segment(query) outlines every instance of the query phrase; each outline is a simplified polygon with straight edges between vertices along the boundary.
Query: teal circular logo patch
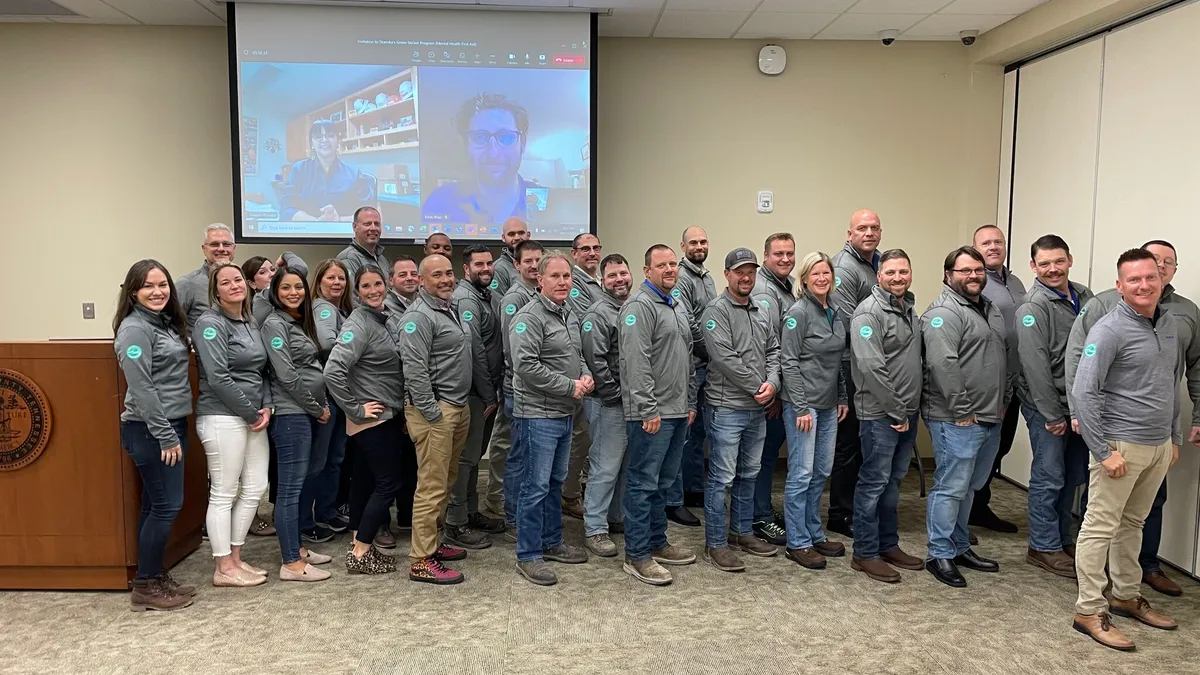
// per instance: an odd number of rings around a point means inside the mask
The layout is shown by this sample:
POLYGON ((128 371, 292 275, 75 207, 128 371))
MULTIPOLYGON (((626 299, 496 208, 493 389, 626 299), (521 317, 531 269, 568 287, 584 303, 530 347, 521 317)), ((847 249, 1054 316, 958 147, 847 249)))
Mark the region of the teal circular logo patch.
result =
POLYGON ((489 289, 494 290, 498 288, 499 287, 499 283, 498 279, 494 278, 490 283, 488 287, 489 289))
POLYGON ((206 340, 212 340, 216 337, 217 333, 216 329, 213 327, 206 327, 202 333, 202 337, 206 340))
POLYGON ((1086 346, 1083 352, 1085 356, 1090 357, 1094 356, 1097 352, 1097 348, 1095 344, 1090 344, 1086 346))
POLYGON ((570 297, 575 298, 579 296, 580 292, 578 288, 572 288, 570 292, 570 297))
POLYGON ((515 304, 510 304, 505 307, 505 313, 510 316, 515 314, 516 308, 515 304))
POLYGON ((873 329, 869 326, 862 326, 859 332, 860 336, 865 339, 869 339, 873 334, 873 329))
POLYGON ((1031 327, 1035 325, 1035 316, 1026 314, 1022 319, 1022 325, 1026 327, 1031 327))
POLYGON ((131 359, 136 360, 140 358, 143 352, 140 346, 134 345, 130 345, 125 352, 127 357, 131 359))
POLYGON ((516 324, 514 329, 517 334, 522 334, 527 330, 527 326, 524 322, 520 322, 516 324))
POLYGON ((794 317, 788 317, 785 322, 786 327, 790 330, 794 330, 796 328, 797 322, 794 317))
POLYGON ((593 328, 593 323, 590 321, 585 321, 582 326, 583 332, 591 332, 593 328))
POLYGON ((715 320, 710 319, 705 323, 705 328, 710 331, 714 330, 716 326, 715 320))
POLYGON ((671 292, 670 294, 672 297, 677 299, 681 297, 681 293, 679 289, 678 288, 674 288, 671 292))
POLYGON ((319 319, 329 319, 333 313, 328 308, 321 310, 319 314, 319 319))
POLYGON ((341 336, 341 342, 349 344, 354 338, 354 332, 346 330, 348 331, 343 332, 341 336))
POLYGON ((1078 316, 1082 317, 1087 311, 1086 307, 1080 309, 1078 316))
POLYGON ((473 313, 469 310, 464 310, 461 315, 462 320, 466 322, 471 322, 474 317, 473 313))
POLYGON ((842 281, 841 277, 835 277, 835 287, 839 287, 842 285, 842 281))
POLYGON ((271 347, 276 350, 281 350, 284 345, 284 341, 282 337, 275 336, 271 339, 270 344, 271 347))
POLYGON ((411 334, 415 332, 416 328, 415 322, 409 320, 403 327, 404 333, 411 334))
POLYGON ((760 303, 763 308, 768 308, 769 310, 770 305, 769 301, 765 299, 764 299, 760 301, 760 303))
POLYGON ((637 320, 635 316, 631 314, 625 317, 624 322, 627 326, 631 326, 635 325, 637 320))
POLYGON ((934 328, 939 328, 943 326, 944 321, 942 317, 935 317, 931 320, 930 325, 934 328))

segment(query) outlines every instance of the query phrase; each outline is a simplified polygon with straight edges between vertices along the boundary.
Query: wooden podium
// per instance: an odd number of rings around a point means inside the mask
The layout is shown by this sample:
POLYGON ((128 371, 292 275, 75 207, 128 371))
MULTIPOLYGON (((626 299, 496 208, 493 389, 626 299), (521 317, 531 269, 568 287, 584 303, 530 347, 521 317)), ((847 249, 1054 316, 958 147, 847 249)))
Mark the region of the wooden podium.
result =
MULTIPOLYGON (((110 341, 64 341, 58 342, 0 343, 0 515, 0 589, 125 589, 136 572, 141 481, 134 463, 120 445, 120 418, 126 386, 110 341), (43 424, 50 429, 37 458, 34 437, 43 424), (45 404, 47 413, 36 410, 45 404)), ((207 473, 204 453, 189 417, 189 441, 185 456, 185 499, 169 540, 165 562, 168 568, 199 547, 207 503, 207 473)), ((192 384, 196 389, 196 371, 193 363, 192 384)))

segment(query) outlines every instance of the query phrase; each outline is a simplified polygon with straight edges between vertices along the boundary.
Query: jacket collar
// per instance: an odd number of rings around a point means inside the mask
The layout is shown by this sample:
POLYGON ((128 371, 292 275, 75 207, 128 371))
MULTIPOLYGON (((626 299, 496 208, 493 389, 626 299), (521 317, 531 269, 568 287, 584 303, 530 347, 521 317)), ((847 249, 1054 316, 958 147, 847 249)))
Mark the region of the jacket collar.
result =
POLYGON ((166 316, 161 312, 156 312, 149 309, 139 303, 134 305, 134 312, 145 320, 153 325, 165 328, 170 325, 166 316))
POLYGON ((468 289, 468 291, 486 302, 490 301, 492 293, 489 287, 480 288, 466 278, 458 280, 458 286, 468 289))
POLYGON ((572 265, 572 276, 584 283, 593 283, 599 285, 599 282, 597 278, 590 275, 587 272, 577 265, 572 265))
POLYGON ((760 278, 764 279, 767 283, 775 285, 781 291, 787 295, 794 297, 793 284, 793 279, 789 276, 782 279, 773 272, 764 266, 760 266, 757 273, 760 278))
POLYGON ((371 260, 375 260, 384 253, 384 245, 376 243, 374 255, 368 251, 352 237, 350 245, 360 252, 366 257, 371 260))
POLYGON ((902 299, 899 299, 889 292, 883 289, 880 285, 876 284, 872 289, 872 293, 876 298, 887 310, 899 313, 908 313, 912 312, 915 302, 915 297, 911 290, 906 292, 902 299))
POLYGON ((565 302, 561 305, 554 302, 548 298, 543 294, 539 292, 535 298, 540 302, 546 310, 559 317, 564 317, 567 311, 567 307, 565 302))
POLYGON ((731 305, 737 307, 746 309, 755 312, 759 311, 758 305, 747 298, 746 302, 742 303, 734 299, 727 289, 718 296, 718 297, 722 298, 731 305))
POLYGON ((843 251, 848 253, 856 260, 862 264, 871 267, 873 273, 878 269, 879 254, 877 251, 872 253, 872 257, 871 261, 864 260, 857 250, 853 247, 848 240, 844 243, 843 251))
POLYGON ((697 264, 693 262, 685 256, 684 256, 680 262, 680 266, 685 267, 697 276, 702 277, 709 274, 709 270, 701 265, 697 264))
POLYGON ((418 291, 418 298, 431 308, 435 310, 447 312, 451 311, 452 307, 452 302, 440 298, 428 292, 423 288, 418 291))

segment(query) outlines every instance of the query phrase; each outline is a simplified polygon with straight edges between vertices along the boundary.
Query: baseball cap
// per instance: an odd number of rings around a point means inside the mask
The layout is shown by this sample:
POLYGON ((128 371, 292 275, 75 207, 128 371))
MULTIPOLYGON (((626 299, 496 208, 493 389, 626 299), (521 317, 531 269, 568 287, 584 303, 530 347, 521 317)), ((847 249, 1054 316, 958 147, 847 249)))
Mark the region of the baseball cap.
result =
POLYGON ((737 248, 730 252, 725 259, 725 270, 731 270, 746 264, 750 264, 758 266, 756 255, 750 250, 746 248, 737 248))

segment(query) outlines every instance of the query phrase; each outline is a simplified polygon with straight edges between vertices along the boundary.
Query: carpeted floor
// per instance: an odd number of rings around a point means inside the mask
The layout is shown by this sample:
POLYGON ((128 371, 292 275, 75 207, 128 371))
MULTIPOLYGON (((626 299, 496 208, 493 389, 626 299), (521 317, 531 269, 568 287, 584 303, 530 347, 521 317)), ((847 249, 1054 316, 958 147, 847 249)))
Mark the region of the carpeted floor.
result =
MULTIPOLYGON (((275 573, 280 560, 275 538, 251 538, 245 559, 273 571, 270 582, 254 589, 216 589, 206 584, 213 570, 206 545, 174 569, 176 578, 201 587, 194 606, 174 613, 130 613, 127 593, 0 592, 0 673, 220 673, 408 673, 431 674, 562 673, 680 674, 798 672, 999 674, 997 673, 1200 673, 1200 586, 1174 572, 1186 589, 1183 598, 1164 598, 1147 589, 1148 599, 1180 621, 1181 629, 1168 633, 1117 619, 1139 645, 1138 653, 1122 654, 1103 648, 1071 629, 1075 584, 1025 564, 1025 493, 997 480, 993 505, 1001 515, 1020 520, 1022 532, 1014 536, 980 532, 979 553, 1001 560, 999 575, 968 572, 969 589, 949 589, 924 572, 903 572, 903 583, 885 586, 850 570, 848 558, 832 559, 826 571, 810 572, 781 557, 748 560, 745 574, 722 573, 702 562, 674 570, 675 584, 661 588, 647 586, 622 573, 619 559, 592 558, 587 565, 555 565, 561 582, 553 588, 535 587, 516 575, 512 545, 502 541, 456 565, 468 575, 465 584, 443 588, 409 582, 403 573, 371 578, 347 576, 337 559, 347 545, 346 535, 314 549, 335 555, 332 580, 314 585, 279 582, 275 573)), ((902 547, 915 555, 925 555, 924 503, 910 474, 901 505, 902 547)), ((673 542, 702 550, 702 529, 670 525, 673 542)), ((582 540, 581 522, 567 519, 567 538, 575 544, 582 540)))

